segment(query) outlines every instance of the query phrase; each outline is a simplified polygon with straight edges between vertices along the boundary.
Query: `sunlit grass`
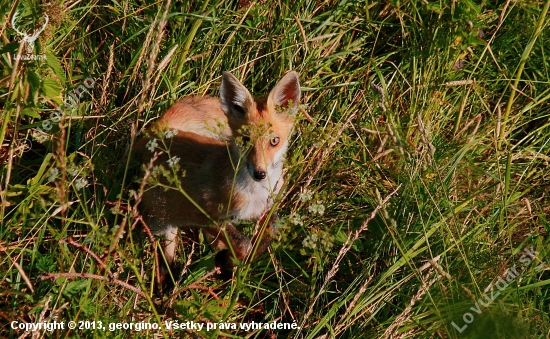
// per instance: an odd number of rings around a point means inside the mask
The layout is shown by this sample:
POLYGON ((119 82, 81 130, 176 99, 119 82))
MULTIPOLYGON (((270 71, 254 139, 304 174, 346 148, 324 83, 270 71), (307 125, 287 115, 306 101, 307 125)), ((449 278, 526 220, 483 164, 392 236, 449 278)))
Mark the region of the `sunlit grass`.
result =
MULTIPOLYGON (((10 321, 38 322, 53 319, 110 323, 171 321, 203 323, 297 323, 299 330, 175 330, 176 336, 248 338, 547 338, 550 320, 548 260, 550 200, 550 96, 549 21, 544 12, 550 2, 507 2, 480 6, 469 0, 446 4, 422 1, 371 3, 302 1, 283 3, 257 2, 149 3, 133 2, 40 4, 34 1, 1 5, 0 130, 1 198, 0 257, 1 333, 10 338, 24 333, 10 328, 10 321), (173 102, 186 95, 217 95, 222 71, 231 71, 256 95, 265 94, 290 68, 299 72, 306 112, 299 118, 287 158, 288 184, 279 206, 282 227, 269 255, 238 269, 234 283, 213 278, 214 255, 200 235, 186 233, 179 250, 176 286, 162 296, 155 293, 154 243, 143 233, 133 198, 138 174, 128 155, 132 144, 173 102), (28 32, 47 13, 50 20, 34 45, 34 52, 47 60, 14 60, 27 51, 9 22, 16 10, 28 32), (523 267, 521 253, 532 247, 539 253, 500 295, 476 313, 476 303, 509 267, 523 267), (96 82, 71 105, 65 100, 89 78, 96 82), (61 108, 60 123, 49 115, 61 108)), ((122 331, 83 330, 45 332, 44 337, 170 336, 170 330, 122 331)))

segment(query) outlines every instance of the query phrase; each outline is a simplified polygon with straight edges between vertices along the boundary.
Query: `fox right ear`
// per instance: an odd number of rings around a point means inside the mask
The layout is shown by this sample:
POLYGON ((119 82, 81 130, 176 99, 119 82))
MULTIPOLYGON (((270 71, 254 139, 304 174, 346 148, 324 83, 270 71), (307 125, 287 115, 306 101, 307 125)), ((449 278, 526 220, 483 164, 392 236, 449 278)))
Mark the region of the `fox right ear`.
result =
POLYGON ((297 107, 300 101, 301 93, 298 75, 295 71, 290 71, 280 80, 270 93, 268 97, 268 106, 275 107, 287 108, 290 102, 293 107, 297 107))
POLYGON ((240 82, 235 76, 228 72, 223 72, 222 80, 220 90, 221 108, 227 116, 233 116, 243 119, 255 101, 247 89, 240 82))

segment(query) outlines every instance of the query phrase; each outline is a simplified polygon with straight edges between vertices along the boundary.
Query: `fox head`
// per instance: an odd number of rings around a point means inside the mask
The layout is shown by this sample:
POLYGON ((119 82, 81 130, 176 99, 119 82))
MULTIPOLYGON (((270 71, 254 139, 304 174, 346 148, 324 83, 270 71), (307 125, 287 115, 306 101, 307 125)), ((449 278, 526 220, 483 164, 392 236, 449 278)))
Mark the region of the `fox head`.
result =
POLYGON ((246 168, 251 177, 257 181, 262 181, 269 177, 270 173, 282 170, 282 161, 288 145, 288 138, 292 130, 301 94, 298 76, 295 71, 291 71, 282 78, 266 98, 256 100, 232 73, 224 72, 223 75, 220 90, 221 107, 228 119, 228 124, 232 131, 234 140, 238 140, 241 148, 246 155, 246 168))

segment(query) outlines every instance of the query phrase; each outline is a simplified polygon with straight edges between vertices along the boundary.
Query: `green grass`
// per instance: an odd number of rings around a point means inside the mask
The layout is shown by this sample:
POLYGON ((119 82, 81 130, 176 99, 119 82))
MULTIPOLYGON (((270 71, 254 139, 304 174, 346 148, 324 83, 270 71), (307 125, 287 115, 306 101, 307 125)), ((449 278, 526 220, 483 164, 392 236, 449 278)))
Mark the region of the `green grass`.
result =
MULTIPOLYGON (((296 322, 300 330, 175 330, 177 337, 210 338, 548 338, 550 334, 550 277, 548 263, 550 199, 550 36, 549 1, 485 2, 388 1, 384 2, 337 1, 239 2, 57 2, 45 5, 35 1, 3 2, 0 7, 0 162, 2 169, 0 180, 0 337, 18 337, 25 332, 11 329, 10 322, 69 321, 101 321, 104 327, 110 323, 139 322, 163 324, 167 321, 206 323, 296 322), (200 236, 184 235, 177 260, 186 273, 176 277, 176 286, 162 297, 155 293, 153 244, 142 231, 130 191, 135 188, 136 172, 128 160, 128 151, 138 135, 179 98, 189 95, 217 95, 222 71, 232 71, 255 95, 263 95, 291 68, 299 72, 306 108, 293 136, 288 157, 288 185, 278 207, 283 226, 268 255, 239 268, 233 283, 213 278, 214 255, 200 236), (474 312, 487 287, 511 267, 523 267, 522 252, 532 247, 539 253, 494 301, 474 312), (19 30, 41 26, 44 12, 51 19, 35 44, 33 54, 45 55, 45 60, 15 62, 14 55, 26 52, 10 22, 17 10, 19 30), (71 110, 62 105, 68 94, 90 77, 96 83, 71 110), (53 126, 39 143, 36 130, 47 121, 53 126), (57 107, 64 111, 60 124, 49 118, 57 107), (474 318, 463 332, 455 330, 464 326, 467 312, 474 318)), ((42 332, 48 338, 171 336, 169 330, 83 330, 42 332)))

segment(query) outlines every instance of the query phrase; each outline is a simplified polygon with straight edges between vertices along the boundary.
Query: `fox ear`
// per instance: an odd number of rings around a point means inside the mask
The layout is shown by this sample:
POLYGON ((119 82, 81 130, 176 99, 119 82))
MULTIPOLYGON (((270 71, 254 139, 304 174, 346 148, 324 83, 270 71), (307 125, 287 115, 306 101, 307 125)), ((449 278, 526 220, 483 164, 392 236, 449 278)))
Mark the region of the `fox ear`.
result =
POLYGON ((234 116, 240 118, 244 118, 247 114, 249 109, 255 101, 249 92, 240 82, 235 76, 228 72, 223 72, 222 80, 220 90, 221 108, 227 116, 234 116))
POLYGON ((268 97, 268 106, 273 107, 277 107, 288 108, 289 102, 292 102, 292 107, 296 107, 300 101, 301 93, 299 81, 297 73, 294 71, 290 71, 280 80, 270 93, 268 97))

